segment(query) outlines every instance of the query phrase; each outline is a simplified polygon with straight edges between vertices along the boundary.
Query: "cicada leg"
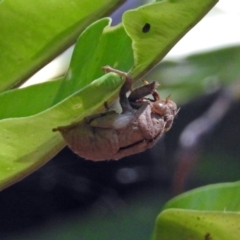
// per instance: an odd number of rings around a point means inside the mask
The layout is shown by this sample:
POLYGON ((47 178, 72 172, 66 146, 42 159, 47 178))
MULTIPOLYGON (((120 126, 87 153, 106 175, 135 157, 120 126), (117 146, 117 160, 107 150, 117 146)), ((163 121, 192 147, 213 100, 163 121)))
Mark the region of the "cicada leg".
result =
POLYGON ((120 103, 120 104, 122 108, 123 112, 130 111, 132 111, 132 108, 127 97, 127 92, 131 90, 132 84, 132 78, 126 73, 122 71, 112 68, 108 66, 106 66, 102 68, 105 72, 113 72, 119 74, 120 76, 125 78, 125 82, 122 86, 119 93, 120 103))

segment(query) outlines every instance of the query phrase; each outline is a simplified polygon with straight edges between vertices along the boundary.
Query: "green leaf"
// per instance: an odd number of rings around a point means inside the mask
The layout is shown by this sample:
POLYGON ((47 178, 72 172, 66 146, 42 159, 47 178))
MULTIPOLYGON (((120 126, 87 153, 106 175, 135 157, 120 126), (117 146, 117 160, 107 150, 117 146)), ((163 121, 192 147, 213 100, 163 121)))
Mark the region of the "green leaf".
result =
POLYGON ((240 233, 239 225, 240 223, 240 204, 239 200, 240 190, 240 182, 236 182, 234 183, 228 183, 214 184, 196 189, 182 194, 170 200, 164 207, 164 211, 158 216, 155 231, 155 239, 191 239, 219 239, 223 240, 234 239, 239 239, 240 233), (207 233, 210 237, 207 238, 207 233))
POLYGON ((0 58, 0 64, 1 68, 0 77, 0 92, 24 81, 35 72, 42 67, 54 57, 72 44, 73 44, 80 32, 87 26, 95 20, 105 15, 118 4, 122 1, 118 0, 93 0, 89 1, 85 0, 72 0, 74 1, 58 0, 49 1, 37 0, 33 1, 29 0, 6 0, 0 2, 0 31, 1 35, 0 42, 0 47, 1 51, 0 58))
POLYGON ((0 138, 1 149, 0 154, 0 190, 21 179, 44 164, 66 145, 65 144, 60 134, 51 132, 53 128, 60 125, 65 125, 69 124, 69 120, 74 121, 72 120, 78 121, 87 115, 91 114, 99 108, 109 98, 118 92, 121 85, 122 85, 122 81, 118 75, 110 73, 94 81, 65 100, 51 108, 39 114, 28 117, 16 118, 11 118, 0 121, 0 127, 1 131, 0 138), (99 94, 92 94, 96 92, 99 94))
MULTIPOLYGON (((103 107, 104 103, 118 94, 122 81, 118 75, 112 73, 103 76, 97 80, 92 82, 93 79, 88 78, 88 81, 79 86, 79 90, 75 89, 75 92, 58 104, 51 107, 58 91, 64 79, 48 83, 40 84, 23 89, 8 91, 10 92, 0 94, 0 98, 11 105, 11 99, 18 97, 19 101, 15 101, 14 107, 4 111, 4 104, 0 105, 3 112, 1 116, 3 120, 0 123, 0 147, 1 151, 0 156, 0 189, 4 188, 29 174, 38 168, 54 156, 65 144, 60 134, 52 132, 52 129, 61 125, 67 125, 72 122, 76 122, 98 110, 99 108, 103 107), (36 114, 40 110, 46 110, 47 110, 36 114), (43 102, 38 100, 43 98, 43 102), (28 103, 29 98, 32 102, 28 103)), ((101 32, 110 21, 107 19, 103 19, 93 24, 93 29, 97 32, 101 32)), ((74 81, 79 82, 78 77, 85 80, 85 75, 80 76, 77 70, 72 73, 72 83, 74 86, 74 81)), ((82 44, 86 46, 86 40, 81 41, 81 36, 76 46, 76 50, 82 44)), ((95 62, 93 61, 87 65, 89 71, 95 66, 95 62)), ((72 63, 81 65, 86 60, 76 61, 72 63)), ((85 34, 92 34, 91 28, 86 30, 85 34)), ((110 37, 106 38, 108 42, 111 37, 111 32, 109 32, 110 37)), ((89 45, 88 39, 87 44, 89 45)))
POLYGON ((133 40, 134 59, 135 61, 134 66, 131 72, 132 76, 136 77, 147 72, 161 60, 176 43, 185 34, 219 1, 217 0, 196 0, 192 1, 186 0, 165 0, 167 1, 162 1, 125 12, 123 16, 123 22, 127 33, 133 40))
POLYGON ((182 240, 190 239, 199 240, 209 240, 213 239, 222 240, 238 240, 240 235, 240 213, 226 212, 214 212, 194 211, 190 211, 178 209, 169 209, 162 212, 157 219, 156 228, 154 235, 154 240, 171 240, 175 239, 182 240))
POLYGON ((102 67, 108 65, 123 71, 128 71, 133 64, 133 55, 131 45, 131 39, 126 34, 121 24, 114 27, 110 27, 111 21, 109 18, 105 18, 98 21, 93 24, 83 32, 79 38, 75 47, 69 69, 56 97, 55 102, 58 102, 79 89, 88 84, 94 79, 98 78, 103 75, 102 67))
POLYGON ((239 199, 240 191, 240 182, 236 182, 234 183, 226 183, 214 184, 198 188, 194 190, 187 192, 176 197, 171 200, 165 205, 164 209, 171 208, 179 208, 195 210, 214 211, 240 211, 240 203, 239 199))
POLYGON ((87 45, 80 44, 75 49, 66 80, 64 81, 57 97, 56 102, 65 97, 93 79, 97 78, 101 73, 101 66, 108 65, 126 71, 133 67, 130 73, 133 77, 137 75, 139 77, 145 74, 150 68, 158 63, 182 36, 188 31, 206 14, 218 0, 197 0, 189 2, 188 0, 174 1, 168 0, 151 4, 132 10, 125 12, 123 16, 123 27, 132 40, 132 47, 130 40, 120 25, 116 27, 105 27, 104 32, 99 29, 99 31, 94 30, 94 24, 88 29, 87 34, 83 33, 81 37, 78 41, 83 41, 87 45), (143 32, 143 28, 146 22, 150 24, 150 28, 148 32, 143 32), (76 77, 80 80, 78 82, 73 79, 72 72, 79 71, 76 77), (79 66, 79 55, 84 59, 82 66, 79 66), (86 76, 82 80, 78 76, 86 76), (90 38, 93 43, 89 46, 90 38), (85 54, 86 49, 88 49, 88 54, 85 54), (88 70, 91 63, 91 71, 88 70), (134 56, 134 64, 133 59, 132 53, 134 56), (95 63, 94 67, 91 62, 95 63))
POLYGON ((62 79, 35 85, 20 89, 16 89, 1 93, 0 96, 0 119, 8 118, 25 117, 33 115, 45 110, 52 106, 55 97, 58 90, 61 85, 62 79), (12 107, 5 107, 10 106, 12 107))
MULTIPOLYGON (((31 86, 23 89, 16 89, 0 94, 0 119, 16 117, 24 117, 33 115, 45 110, 87 85, 91 83, 95 79, 101 77, 104 73, 101 68, 106 65, 116 66, 118 68, 126 71, 133 65, 133 61, 130 38, 126 35, 124 30, 121 26, 113 27, 109 27, 110 19, 106 18, 98 21, 85 30, 78 40, 75 47, 71 63, 66 77, 52 82, 48 82, 31 86), (91 39, 96 40, 94 45, 91 39), (7 109, 6 106, 12 106, 7 109), (118 40, 118 44, 116 43, 116 39, 118 40), (88 50, 86 55, 86 49, 88 50)), ((117 98, 117 93, 116 95, 111 98, 117 98)), ((70 118, 68 122, 72 122, 70 118)))

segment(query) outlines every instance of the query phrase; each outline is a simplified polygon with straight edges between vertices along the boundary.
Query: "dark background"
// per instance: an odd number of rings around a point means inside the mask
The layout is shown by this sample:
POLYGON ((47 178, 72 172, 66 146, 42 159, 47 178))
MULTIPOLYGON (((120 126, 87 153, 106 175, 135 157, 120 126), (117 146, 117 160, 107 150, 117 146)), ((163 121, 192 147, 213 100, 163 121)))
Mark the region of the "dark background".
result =
MULTIPOLYGON (((113 239, 148 239, 153 229, 155 219, 164 203, 173 196, 174 183, 173 178, 176 168, 180 163, 175 159, 179 136, 187 124, 203 114, 221 93, 217 91, 197 98, 182 106, 177 118, 174 123, 173 127, 157 144, 154 148, 143 153, 125 158, 119 161, 93 162, 84 160, 75 155, 66 147, 53 159, 40 169, 25 179, 0 193, 0 212, 1 216, 0 239, 60 239, 113 239)), ((236 114, 239 108, 239 103, 234 103, 226 115, 216 126, 206 140, 200 152, 196 151, 196 157, 185 176, 184 190, 211 183, 238 180, 240 176, 239 169, 239 160, 240 152, 239 148, 240 132, 238 125, 240 118, 240 114, 236 114)))

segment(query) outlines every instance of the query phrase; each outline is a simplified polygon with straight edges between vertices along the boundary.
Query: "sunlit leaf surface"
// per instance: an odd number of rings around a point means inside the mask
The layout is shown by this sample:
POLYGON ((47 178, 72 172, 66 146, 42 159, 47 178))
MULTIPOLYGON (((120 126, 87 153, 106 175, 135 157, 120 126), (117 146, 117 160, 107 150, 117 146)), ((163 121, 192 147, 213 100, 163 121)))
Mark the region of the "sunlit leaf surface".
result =
POLYGON ((131 73, 135 77, 147 72, 163 58, 167 53, 185 33, 189 31, 217 2, 217 0, 196 0, 192 1, 186 0, 165 0, 148 5, 126 12, 123 16, 123 20, 126 30, 126 31, 133 40, 134 59, 135 63, 131 73))
POLYGON ((108 13, 123 0, 93 0, 89 1, 85 0, 74 0, 70 1, 62 0, 54 0, 50 1, 38 0, 33 1, 29 0, 5 0, 0 2, 0 31, 1 35, 0 42, 0 47, 1 51, 0 58, 0 92, 5 90, 11 87, 15 84, 23 81, 47 63, 54 57, 75 42, 78 36, 89 24, 108 13))
POLYGON ((183 210, 177 209, 171 209, 163 211, 157 220, 156 230, 153 240, 171 240, 175 239, 182 240, 190 239, 199 240, 209 240, 213 239, 224 240, 238 240, 240 233, 239 227, 240 223, 240 213, 228 212, 224 213, 216 212, 192 211, 183 210))
POLYGON ((232 183, 215 184, 203 187, 187 192, 176 197, 169 201, 165 206, 163 212, 161 212, 157 219, 155 230, 155 240, 176 239, 213 239, 226 240, 231 239, 235 240, 239 239, 240 233, 239 224, 240 226, 240 203, 239 199, 240 191, 240 182, 232 183))

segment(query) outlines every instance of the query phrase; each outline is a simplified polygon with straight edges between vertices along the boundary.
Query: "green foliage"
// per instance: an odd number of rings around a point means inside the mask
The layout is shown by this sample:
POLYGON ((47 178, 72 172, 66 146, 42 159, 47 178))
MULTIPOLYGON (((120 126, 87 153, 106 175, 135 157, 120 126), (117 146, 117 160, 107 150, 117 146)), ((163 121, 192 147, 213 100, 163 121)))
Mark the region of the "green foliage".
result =
POLYGON ((154 239, 159 240, 170 240, 174 239, 183 240, 189 239, 200 240, 218 239, 219 240, 238 240, 240 232, 239 230, 240 218, 240 213, 228 212, 225 213, 213 212, 189 211, 177 209, 170 209, 163 212, 160 216, 157 221, 157 229, 154 239))
POLYGON ((204 239, 235 240, 239 239, 240 233, 239 225, 240 223, 240 205, 239 201, 240 187, 240 182, 234 183, 215 184, 203 187, 190 191, 172 199, 166 204, 162 213, 158 216, 154 235, 154 239, 158 240, 183 239, 194 239, 199 240, 204 239))
POLYGON ((119 4, 120 0, 94 0, 90 1, 84 0, 74 0, 70 2, 65 0, 58 0, 48 1, 38 0, 34 1, 28 0, 6 0, 0 2, 0 33, 1 31, 0 46, 1 51, 0 58, 0 64, 1 68, 0 77, 0 92, 10 88, 14 85, 24 81, 35 72, 42 67, 58 54, 75 42, 77 37, 87 26, 98 18, 102 17, 119 4))
POLYGON ((0 119, 13 118, 21 117, 25 117, 33 115, 45 110, 51 106, 55 98, 56 92, 59 88, 63 79, 53 81, 44 83, 45 84, 38 84, 30 86, 26 88, 19 89, 15 89, 10 91, 4 92, 0 95, 0 119), (6 106, 12 106, 7 108, 6 106))
MULTIPOLYGON (((119 77, 113 74, 109 74, 102 77, 101 67, 107 65, 127 71, 133 68, 132 72, 133 76, 141 76, 162 58, 170 48, 188 30, 215 4, 217 0, 207 0, 203 1, 197 0, 193 4, 185 0, 179 1, 163 1, 133 10, 125 13, 123 20, 123 24, 116 27, 109 27, 110 21, 106 18, 98 21, 87 28, 79 38, 75 48, 69 70, 65 77, 53 83, 44 83, 27 89, 14 90, 0 96, 0 103, 2 98, 7 99, 12 110, 4 111, 0 125, 0 145, 1 153, 0 170, 1 168, 0 188, 3 188, 29 174, 54 156, 64 145, 63 141, 58 133, 52 133, 52 128, 78 121, 87 115, 91 114, 102 106, 104 102, 116 98, 119 89, 122 82, 119 77), (147 37, 142 41, 143 34, 142 30, 148 17, 152 25, 147 37), (151 46, 155 51, 148 54, 140 43, 145 42, 147 46, 151 46), (27 99, 32 102, 33 91, 37 93, 36 104, 27 104, 27 99), (167 8, 168 14, 153 14, 156 9, 160 12, 162 7, 163 13, 167 8), (164 35, 164 41, 159 41, 158 35, 164 35), (179 27, 174 30, 176 20, 179 27), (134 44, 132 50, 131 38, 134 44), (24 96, 22 100, 16 97, 24 96), (194 15, 189 13, 194 10, 194 15), (126 34, 124 27, 130 36, 126 34), (167 24, 166 26, 157 23, 167 24)), ((18 80, 36 70, 36 61, 38 68, 57 49, 61 50, 60 43, 70 35, 69 31, 74 32, 68 24, 65 28, 63 40, 55 31, 50 34, 52 27, 46 32, 51 35, 51 41, 47 43, 37 52, 26 54, 27 58, 26 62, 20 66, 23 72, 19 73, 18 80), (51 53, 49 56, 48 49, 51 53)), ((35 25, 27 26, 23 25, 18 29, 36 29, 35 25)), ((59 25, 63 24, 64 15, 59 20, 52 18, 59 25)), ((15 60, 10 66, 16 66, 16 72, 20 71, 15 60)), ((32 51, 34 47, 27 47, 27 49, 19 51, 32 51)), ((13 79, 6 73, 4 78, 13 79)), ((12 80, 7 80, 8 86, 12 84, 12 80)), ((38 14, 40 22, 44 20, 38 14)), ((33 36, 31 42, 36 41, 33 36)), ((13 46, 17 46, 14 40, 13 46)), ((10 43, 8 37, 6 42, 10 43)), ((91 14, 88 20, 92 19, 91 14)), ((61 14, 56 14, 56 18, 61 14)))
POLYGON ((134 77, 141 75, 147 72, 160 61, 182 36, 186 33, 216 4, 217 0, 209 0, 205 1, 199 0, 190 1, 186 0, 177 1, 171 0, 154 3, 150 5, 143 6, 143 7, 126 12, 123 16, 123 20, 127 34, 133 39, 134 65, 131 74, 134 77))
POLYGON ((133 54, 131 46, 131 39, 126 34, 121 24, 115 27, 110 27, 111 20, 106 18, 98 21, 85 30, 78 40, 74 50, 70 66, 67 73, 55 98, 55 102, 58 102, 79 89, 89 84, 94 79, 96 79, 103 75, 102 67, 108 65, 127 72, 133 64, 133 54))
POLYGON ((53 128, 60 125, 66 125, 69 123, 69 119, 73 119, 77 121, 97 110, 107 99, 117 93, 123 81, 115 74, 109 74, 107 75, 92 82, 92 83, 81 89, 59 104, 38 114, 27 117, 17 118, 11 118, 5 119, 0 122, 1 133, 0 137, 1 147, 0 157, 1 161, 0 163, 1 167, 0 188, 3 188, 12 183, 20 179, 33 171, 50 159, 65 145, 60 135, 52 132, 53 128), (102 90, 97 94, 92 95, 92 93, 99 91, 99 87, 102 90), (89 98, 91 95, 91 101, 89 98))
POLYGON ((234 183, 226 183, 214 184, 203 187, 197 188, 199 189, 192 190, 174 198, 167 203, 164 207, 164 209, 175 208, 187 209, 191 210, 214 211, 222 211, 226 212, 233 211, 240 211, 240 203, 238 197, 240 193, 240 182, 236 182, 234 183))
MULTIPOLYGON (((104 18, 95 22, 86 28, 92 22, 105 14, 121 1, 68 1, 63 0, 46 2, 40 0, 33 2, 26 0, 23 5, 21 1, 6 0, 0 3, 1 36, 0 43, 1 52, 0 59, 1 72, 0 79, 0 91, 3 91, 24 80, 44 65, 51 59, 76 40, 77 36, 82 32, 76 44, 69 69, 65 76, 55 81, 36 85, 23 89, 17 89, 1 93, 0 95, 0 190, 17 181, 34 171, 52 158, 65 144, 59 133, 53 133, 52 129, 60 125, 66 125, 80 120, 86 116, 100 110, 106 101, 111 102, 116 98, 123 81, 118 75, 111 73, 106 75, 101 71, 101 67, 107 65, 130 73, 136 80, 147 72, 160 61, 181 37, 196 24, 218 0, 173 0, 159 1, 124 13, 122 24, 112 28, 110 18, 104 18)), ((238 199, 240 192, 240 182, 235 183, 220 184, 203 187, 178 196, 167 203, 157 220, 153 239, 159 240, 166 239, 238 239, 240 235, 239 225, 240 221, 240 207, 238 199)), ((233 81, 238 77, 237 66, 240 60, 239 47, 193 56, 178 62, 163 62, 151 76, 157 75, 161 85, 177 99, 183 102, 221 82, 233 81), (212 79, 212 85, 206 85, 202 79, 212 79)))

